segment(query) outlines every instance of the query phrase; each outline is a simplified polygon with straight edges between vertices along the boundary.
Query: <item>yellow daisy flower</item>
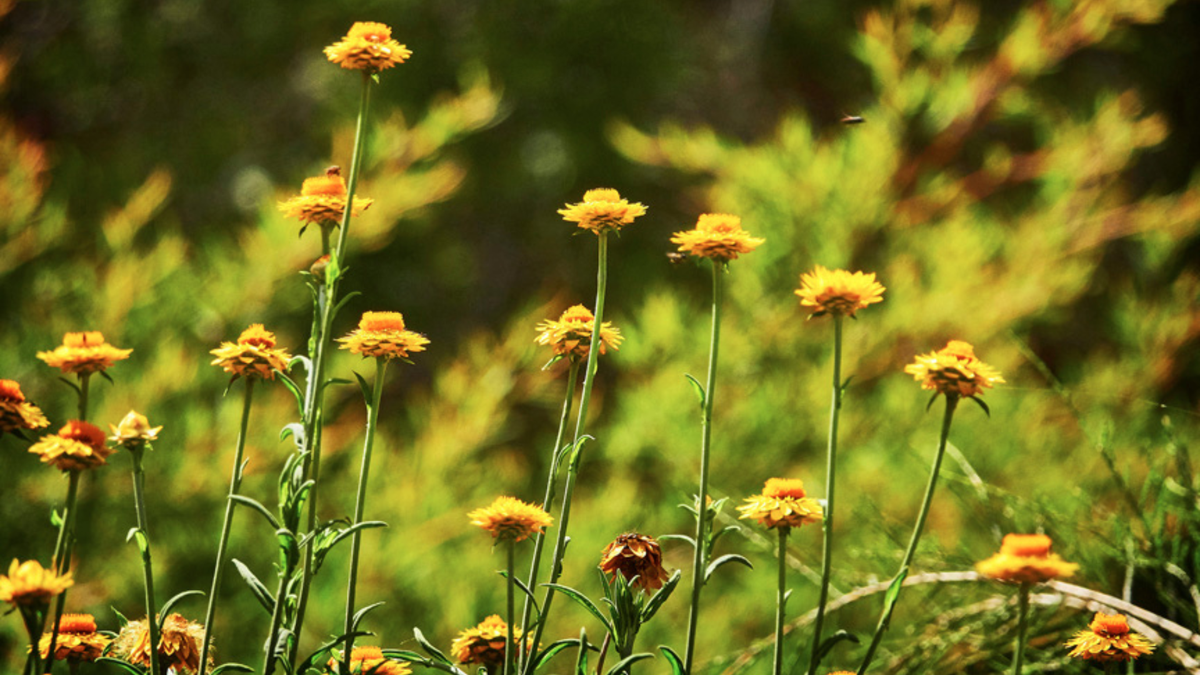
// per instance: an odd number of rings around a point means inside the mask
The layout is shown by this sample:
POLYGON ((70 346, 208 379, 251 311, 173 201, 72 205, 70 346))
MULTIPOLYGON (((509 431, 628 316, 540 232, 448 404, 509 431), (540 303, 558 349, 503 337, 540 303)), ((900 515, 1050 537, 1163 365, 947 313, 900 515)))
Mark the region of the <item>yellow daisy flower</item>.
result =
MULTIPOLYGON (((475 627, 461 631, 451 644, 451 656, 458 662, 465 665, 478 665, 490 669, 497 667, 504 663, 508 633, 508 624, 498 615, 491 615, 475 627)), ((517 626, 513 631, 514 644, 522 638, 522 630, 517 626)), ((526 639, 527 650, 531 647, 532 639, 526 639)))
MULTIPOLYGON (((60 628, 55 648, 54 659, 75 662, 91 662, 96 660, 112 641, 112 638, 97 632, 97 627, 92 614, 68 614, 61 615, 60 628)), ((44 632, 39 641, 39 648, 42 659, 47 660, 52 633, 44 632)))
POLYGON ((157 439, 157 435, 163 426, 151 427, 147 418, 132 409, 121 421, 118 425, 110 425, 111 436, 107 439, 116 444, 130 449, 139 448, 157 439))
POLYGON ((512 497, 500 496, 489 506, 474 510, 467 514, 473 524, 491 533, 494 539, 520 541, 535 533, 540 533, 553 522, 553 518, 539 506, 521 501, 512 497))
POLYGON ((91 469, 106 464, 106 458, 116 451, 107 447, 105 434, 100 428, 87 422, 72 420, 62 427, 56 435, 45 436, 29 448, 28 452, 38 455, 43 463, 50 464, 63 471, 73 471, 91 469))
POLYGON ((37 357, 52 367, 60 368, 62 373, 89 374, 105 370, 116 361, 127 359, 133 350, 129 349, 120 349, 106 343, 102 333, 98 331, 70 332, 64 335, 63 344, 49 352, 38 352, 37 357))
POLYGON ((387 358, 407 358, 411 352, 425 351, 425 347, 430 341, 421 334, 406 330, 402 314, 397 312, 365 312, 361 318, 357 328, 345 337, 336 339, 344 344, 340 347, 365 357, 387 358))
POLYGON ((13 432, 18 430, 43 428, 49 425, 49 421, 37 406, 26 400, 17 381, 0 379, 0 434, 13 432))
POLYGON ((951 340, 944 349, 916 357, 915 363, 906 366, 904 372, 913 375, 916 380, 921 383, 923 389, 930 390, 949 396, 960 396, 973 397, 981 394, 983 389, 992 387, 997 383, 1005 383, 998 370, 982 362, 975 356, 973 346, 963 341, 951 340))
POLYGON ((577 223, 580 228, 592 231, 598 235, 614 231, 618 232, 626 225, 630 224, 638 217, 646 213, 646 207, 640 203, 630 203, 619 195, 617 190, 609 188, 597 188, 585 192, 582 202, 567 205, 557 212, 567 221, 577 223))
MULTIPOLYGON (((535 340, 538 344, 551 346, 555 354, 573 360, 585 359, 588 355, 594 326, 594 314, 583 305, 576 305, 565 310, 557 321, 548 319, 539 323, 534 329, 541 332, 535 340)), ((616 351, 624 338, 611 322, 603 322, 601 326, 599 348, 602 355, 609 349, 616 351)))
POLYGON ((44 605, 48 603, 50 598, 58 595, 73 585, 74 581, 70 572, 60 576, 45 568, 36 560, 30 560, 23 562, 13 559, 6 576, 0 574, 0 601, 17 606, 44 605))
POLYGON ((356 22, 352 26, 346 36, 339 41, 325 48, 324 52, 328 60, 346 69, 364 70, 370 73, 375 73, 405 62, 413 53, 391 37, 391 28, 385 24, 374 22, 356 22))
MULTIPOLYGON (((323 226, 337 226, 343 218, 346 206, 347 189, 338 167, 334 166, 327 169, 325 175, 306 179, 303 183, 300 195, 277 204, 278 209, 284 213, 285 217, 298 219, 307 225, 313 223, 323 226)), ((374 202, 370 199, 355 197, 352 215, 358 216, 374 202)))
POLYGON ((976 564, 976 569, 981 575, 996 580, 1026 583, 1041 583, 1055 578, 1072 576, 1080 565, 1064 561, 1059 555, 1050 553, 1051 539, 1047 536, 1039 534, 1007 534, 1003 539, 1000 552, 976 564))
MULTIPOLYGON (((171 613, 163 623, 158 650, 160 666, 168 670, 173 668, 184 673, 194 673, 199 669, 200 653, 206 630, 201 624, 189 621, 177 613, 171 613)), ((116 655, 135 665, 150 668, 150 646, 149 625, 146 619, 128 622, 118 635, 112 650, 116 655)), ((213 663, 210 655, 208 669, 212 669, 213 663)))
MULTIPOLYGON (((352 648, 349 667, 351 675, 363 675, 364 673, 372 675, 409 675, 412 671, 409 663, 386 658, 379 647, 373 646, 361 646, 352 648)), ((331 672, 340 675, 341 658, 331 658, 327 664, 331 672)))
POLYGON ((636 533, 627 533, 619 536, 604 549, 601 556, 600 569, 614 581, 618 572, 627 580, 638 578, 633 587, 642 589, 647 595, 663 587, 663 583, 671 577, 663 567, 661 549, 659 544, 654 538, 636 533))
POLYGON ((882 302, 882 294, 886 289, 876 281, 875 273, 851 272, 843 270, 829 270, 819 264, 812 272, 801 274, 801 287, 793 292, 800 297, 801 306, 812 308, 812 317, 819 317, 828 314, 854 317, 857 310, 864 308, 871 304, 882 302))
POLYGON ((1107 661, 1130 661, 1153 652, 1154 646, 1143 635, 1130 632, 1126 617, 1120 614, 1109 615, 1097 612, 1088 629, 1078 633, 1064 645, 1072 648, 1069 656, 1086 660, 1107 661))
POLYGON ((210 365, 220 365, 224 371, 234 374, 233 379, 244 376, 273 380, 275 376, 274 371, 286 372, 291 356, 285 349, 275 349, 276 341, 275 335, 260 324, 253 324, 241 333, 236 343, 222 342, 219 348, 209 351, 216 357, 210 365))
POLYGON ((673 243, 678 244, 680 252, 724 262, 738 258, 739 254, 744 254, 752 251, 765 242, 765 239, 752 237, 742 229, 740 217, 728 214, 704 214, 699 217, 696 227, 692 230, 677 232, 669 239, 673 243))
POLYGON ((767 480, 761 494, 746 499, 746 504, 737 508, 742 514, 741 519, 756 519, 761 524, 770 529, 797 527, 806 524, 820 522, 823 518, 823 508, 817 500, 807 497, 801 479, 772 478, 767 480))

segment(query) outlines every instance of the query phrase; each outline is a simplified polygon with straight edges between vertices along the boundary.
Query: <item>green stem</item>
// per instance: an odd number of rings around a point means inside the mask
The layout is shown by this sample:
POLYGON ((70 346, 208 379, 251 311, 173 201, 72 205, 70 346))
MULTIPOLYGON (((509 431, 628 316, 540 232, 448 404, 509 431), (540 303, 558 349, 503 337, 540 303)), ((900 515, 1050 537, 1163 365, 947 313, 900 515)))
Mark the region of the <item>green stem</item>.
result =
MULTIPOLYGON (((242 478, 244 452, 252 403, 254 378, 245 378, 245 384, 242 415, 236 445, 234 462, 231 471, 230 485, 211 583, 204 623, 205 631, 200 654, 199 675, 205 675, 214 632, 214 620, 226 557, 226 552, 236 503, 233 498, 239 491, 242 478)), ((150 622, 154 622, 154 615, 149 615, 150 622)))
MULTIPOLYGON (((355 506, 353 525, 357 525, 363 522, 367 487, 373 447, 378 425, 379 412, 384 385, 384 378, 388 363, 388 358, 376 358, 376 370, 374 387, 368 413, 368 419, 355 506)), ((351 654, 354 644, 352 633, 361 542, 361 531, 357 531, 352 534, 344 630, 346 637, 343 672, 349 673, 351 654)))
MULTIPOLYGON (((75 537, 75 524, 79 482, 83 472, 79 470, 70 470, 68 488, 65 507, 56 543, 53 564, 54 573, 61 576, 67 572, 75 537)), ((54 613, 51 625, 51 638, 48 645, 48 658, 52 664, 55 651, 68 590, 64 590, 55 598, 54 613)), ((82 392, 81 399, 86 399, 86 379, 81 375, 82 392)), ((81 406, 81 412, 86 412, 85 406, 81 406)))
POLYGON ((262 672, 269 673, 274 669, 275 660, 273 656, 278 646, 278 636, 283 619, 283 608, 288 585, 288 580, 294 569, 288 569, 280 572, 270 626, 267 645, 262 672))
POLYGON ((1022 671, 1023 660, 1027 629, 1031 584, 1021 582, 1018 593, 1018 628, 1013 666, 1013 675, 1019 675, 1022 671))
MULTIPOLYGON (((158 623, 155 618, 157 614, 153 582, 152 562, 149 537, 147 512, 144 499, 145 489, 145 474, 142 463, 144 448, 131 449, 133 460, 133 483, 138 526, 145 543, 138 542, 141 555, 145 592, 146 615, 148 619, 150 645, 151 675, 161 675, 161 670, 157 646, 160 640, 158 623)), ((211 631, 206 631, 206 635, 211 631)))
POLYGON ((787 589, 786 584, 786 543, 790 527, 783 526, 778 528, 779 532, 777 604, 773 675, 781 675, 783 662, 783 640, 787 589))
MULTIPOLYGON (((332 322, 332 311, 337 303, 337 290, 343 274, 346 243, 365 140, 366 122, 370 99, 371 75, 364 70, 362 77, 362 88, 350 174, 347 184, 346 204, 339 233, 337 246, 330 264, 336 264, 337 273, 330 283, 323 285, 324 293, 318 293, 319 332, 310 339, 311 372, 306 390, 304 420, 305 434, 302 452, 309 453, 306 463, 306 477, 313 482, 308 495, 308 508, 306 532, 311 535, 317 527, 317 510, 321 446, 316 441, 319 435, 317 428, 323 406, 323 379, 327 344, 332 322)), ((294 668, 302 628, 306 613, 315 563, 315 540, 311 540, 305 551, 295 615, 291 627, 293 638, 288 654, 289 661, 294 668)), ((270 675, 274 668, 274 662, 269 659, 266 675, 270 675)))
POLYGON ((706 539, 708 483, 711 445, 711 434, 717 363, 719 349, 722 263, 713 258, 712 263, 713 280, 712 311, 710 342, 710 354, 705 389, 702 429, 701 462, 699 492, 697 499, 697 523, 693 569, 693 580, 684 663, 684 672, 690 675, 692 670, 701 591, 704 584, 704 571, 708 555, 706 539))
MULTIPOLYGON (((570 453, 570 459, 559 520, 555 547, 551 562, 550 583, 556 583, 562 571, 562 562, 565 552, 572 497, 578 474, 581 456, 580 440, 583 435, 595 375, 597 368, 607 282, 607 233, 600 233, 598 237, 598 260, 597 293, 593 328, 574 435, 570 453)), ((542 613, 531 642, 535 647, 539 644, 555 595, 553 588, 547 588, 542 603, 542 613)), ((527 675, 531 675, 534 663, 533 659, 528 659, 523 672, 527 675)))
POLYGON ((893 580, 885 601, 885 605, 864 659, 858 670, 858 675, 866 673, 884 633, 888 627, 892 613, 899 597, 903 582, 907 575, 926 521, 947 443, 953 415, 959 399, 958 395, 946 395, 946 404, 938 447, 931 469, 922 505, 900 568, 893 580))
POLYGON ((87 419, 89 404, 89 386, 91 373, 80 373, 78 376, 79 383, 78 418, 81 421, 86 421, 87 419))
MULTIPOLYGON (((559 467, 559 459, 573 401, 579 366, 578 360, 571 360, 568 372, 568 380, 559 425, 551 455, 551 459, 542 508, 548 513, 553 505, 559 467)), ((531 589, 535 587, 546 537, 543 532, 539 532, 535 537, 530 570, 526 586, 531 589)), ((523 603, 521 635, 527 634, 532 611, 532 596, 527 594, 523 603)), ((523 672, 526 665, 526 641, 522 641, 517 647, 519 671, 523 672)))
POLYGON ((823 546, 822 571, 816 617, 814 621, 813 638, 808 675, 815 675, 818 665, 824 615, 826 609, 832 569, 833 534, 835 494, 835 482, 838 427, 842 399, 841 384, 841 370, 843 326, 843 317, 839 314, 834 314, 834 356, 832 380, 832 397, 827 445, 826 480, 826 503, 823 520, 823 546))
POLYGON ((506 581, 506 638, 504 667, 503 671, 504 675, 509 675, 515 672, 514 667, 515 645, 514 641, 515 609, 515 597, 514 593, 515 585, 515 540, 510 539, 507 543, 506 568, 507 572, 506 581))
MULTIPOLYGON (((23 675, 42 675, 43 671, 39 646, 46 615, 46 606, 38 608, 30 608, 22 607, 20 611, 30 642, 30 651, 27 657, 23 675)), ((47 662, 53 664, 53 651, 49 651, 47 655, 47 662)), ((51 666, 47 666, 47 672, 51 666)))

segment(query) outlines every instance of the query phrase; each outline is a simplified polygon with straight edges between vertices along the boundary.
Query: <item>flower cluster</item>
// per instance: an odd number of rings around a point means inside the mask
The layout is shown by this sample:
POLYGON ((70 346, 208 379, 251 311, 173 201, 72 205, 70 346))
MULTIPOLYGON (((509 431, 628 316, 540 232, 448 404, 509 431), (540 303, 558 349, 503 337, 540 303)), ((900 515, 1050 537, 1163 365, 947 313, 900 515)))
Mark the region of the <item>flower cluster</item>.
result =
MULTIPOLYGON (((451 644, 451 655, 456 661, 465 665, 478 665, 490 669, 498 666, 505 661, 506 646, 509 630, 507 623, 498 615, 491 615, 475 627, 461 631, 451 644)), ((522 632, 520 628, 514 626, 513 637, 514 642, 521 640, 522 632)), ((527 639, 527 649, 531 647, 532 639, 527 639)))
POLYGON ((27 429, 31 430, 48 426, 49 422, 41 410, 35 405, 26 401, 18 383, 12 380, 0 379, 0 434, 13 432, 18 430, 27 429))
MULTIPOLYGON (((349 674, 354 675, 408 675, 413 671, 407 662, 389 659, 385 657, 380 648, 375 646, 358 646, 351 650, 349 666, 349 674)), ((327 664, 331 673, 340 674, 341 658, 331 658, 327 664)))
MULTIPOLYGON (((173 669, 187 673, 194 673, 199 669, 201 645, 204 639, 205 629, 201 624, 189 621, 178 613, 172 613, 163 621, 158 650, 160 665, 167 670, 173 669)), ((113 645, 113 652, 130 663, 147 668, 151 665, 149 622, 145 619, 128 622, 122 629, 113 645)), ((211 655, 207 668, 213 667, 211 655)))
POLYGON ((1152 652, 1154 647, 1147 639, 1139 634, 1130 632, 1126 616, 1119 614, 1106 614, 1097 612, 1088 629, 1078 633, 1064 645, 1073 648, 1069 655, 1086 660, 1107 661, 1129 661, 1152 652))
POLYGON ((1055 578, 1072 576, 1080 565, 1064 561, 1059 555, 1050 553, 1052 541, 1048 536, 1039 534, 1024 535, 1018 534, 1007 534, 1003 539, 1000 552, 976 564, 976 569, 982 576, 1003 581, 1026 583, 1041 583, 1055 578))
POLYGON ((821 266, 816 266, 814 271, 801 275, 801 287, 793 292, 799 297, 801 306, 812 309, 811 317, 818 317, 828 314, 854 317, 857 310, 865 308, 871 304, 882 302, 882 294, 886 289, 876 281, 875 273, 851 272, 843 270, 829 270, 821 266))
POLYGON ((952 340, 942 349, 928 354, 917 356, 915 362, 905 367, 904 372, 912 375, 926 389, 951 397, 974 397, 982 393, 983 388, 991 388, 996 384, 1005 382, 998 370, 980 361, 975 355, 973 346, 963 341, 952 340))
POLYGON ((663 565, 660 545, 654 538, 636 533, 627 533, 619 536, 604 549, 601 556, 600 569, 614 581, 618 572, 628 581, 635 579, 633 586, 649 594, 661 588, 670 577, 663 565))
POLYGON ((766 481, 762 493, 746 499, 746 504, 737 508, 742 514, 740 519, 755 519, 767 528, 789 528, 822 521, 823 515, 823 508, 817 500, 807 497, 801 479, 770 478, 766 481))
POLYGON ((8 603, 17 606, 29 606, 45 604, 50 598, 58 595, 74 584, 70 572, 60 576, 42 567, 37 560, 28 560, 23 562, 13 559, 6 575, 0 575, 0 602, 8 603))
MULTIPOLYGON (((535 340, 538 344, 550 346, 556 355, 565 357, 571 360, 581 360, 587 358, 595 323, 594 316, 590 310, 582 305, 576 305, 564 311, 557 321, 549 319, 540 322, 535 329, 540 332, 535 340)), ((603 322, 600 331, 599 352, 603 355, 610 349, 617 351, 624 338, 611 322, 603 322)))
POLYGON ((57 367, 64 373, 73 373, 85 375, 106 370, 116 361, 127 359, 133 350, 117 348, 105 342, 102 332, 96 331, 70 332, 64 335, 63 344, 49 352, 38 352, 37 357, 52 367, 57 367))
POLYGON ((558 211, 565 221, 577 223, 579 228, 589 230, 598 235, 620 231, 624 226, 632 223, 638 217, 646 213, 646 207, 640 203, 631 203, 620 196, 617 190, 609 188, 598 188, 586 191, 582 202, 567 205, 558 211))
POLYGON ((430 341, 421 334, 406 330, 402 314, 395 312, 366 312, 362 316, 357 328, 345 337, 337 339, 344 344, 341 348, 362 356, 388 359, 397 358, 407 358, 410 353, 424 351, 426 346, 430 341))
POLYGON ((358 70, 375 73, 405 62, 413 53, 404 46, 392 38, 390 26, 375 22, 355 22, 343 39, 325 48, 324 52, 329 60, 345 69, 358 70))
POLYGON ((30 446, 29 452, 38 455, 43 463, 50 464, 63 471, 75 471, 91 469, 106 464, 106 458, 116 451, 106 446, 106 436, 100 428, 85 421, 72 420, 62 427, 56 435, 49 435, 30 446))
MULTIPOLYGON (((347 201, 347 188, 337 166, 328 169, 324 175, 306 179, 302 185, 301 194, 286 201, 278 203, 277 207, 286 217, 298 219, 307 225, 316 224, 323 226, 337 225, 343 219, 347 201)), ((359 215, 373 204, 371 199, 354 197, 352 215, 359 215)))
MULTIPOLYGON (((59 633, 55 647, 54 659, 72 662, 93 662, 100 656, 112 641, 111 637, 98 632, 94 617, 90 614, 68 614, 61 616, 59 633)), ((52 635, 49 631, 40 636, 39 648, 42 659, 50 659, 49 652, 52 635)))
POLYGON ((274 380, 276 370, 283 372, 287 370, 291 356, 285 349, 275 349, 276 342, 275 335, 260 324, 253 324, 241 333, 236 343, 224 342, 210 353, 217 357, 212 361, 210 365, 220 365, 225 371, 233 374, 233 379, 240 377, 274 380))
POLYGON ((679 252, 723 262, 738 258, 739 254, 749 253, 765 242, 762 238, 751 237, 741 226, 741 217, 728 214, 702 214, 694 229, 675 233, 669 241, 678 245, 679 252))
POLYGON ((467 514, 473 524, 491 533, 494 539, 508 541, 520 541, 536 533, 540 533, 553 522, 552 517, 539 506, 527 503, 512 497, 500 496, 489 506, 474 510, 467 514))

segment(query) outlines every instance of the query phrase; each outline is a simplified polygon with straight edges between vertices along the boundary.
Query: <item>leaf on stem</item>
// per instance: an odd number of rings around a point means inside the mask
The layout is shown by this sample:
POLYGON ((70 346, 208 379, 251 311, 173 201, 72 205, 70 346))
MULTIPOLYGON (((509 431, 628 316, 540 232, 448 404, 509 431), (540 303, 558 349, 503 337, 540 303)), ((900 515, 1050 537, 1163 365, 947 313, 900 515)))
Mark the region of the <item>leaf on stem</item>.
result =
POLYGON ((285 373, 276 369, 272 369, 278 378, 292 394, 296 401, 300 415, 303 416, 304 404, 304 395, 297 384, 285 373))
POLYGON ((634 663, 649 658, 654 658, 653 654, 644 652, 631 655, 621 660, 615 664, 608 670, 606 675, 615 675, 634 663))
POLYGON ((380 601, 362 608, 353 615, 351 622, 351 630, 356 631, 361 620, 371 611, 387 603, 380 601))
MULTIPOLYGON (((681 534, 666 534, 659 537, 658 538, 660 542, 665 541, 672 540, 684 542, 694 549, 696 544, 693 536, 681 534)), ((685 505, 679 505, 682 507, 694 511, 692 508, 685 505)))
POLYGON ((368 411, 372 408, 373 393, 371 388, 363 377, 359 373, 355 372, 353 373, 357 381, 368 411))
POLYGON ((82 390, 78 385, 63 377, 56 378, 74 390, 78 395, 82 395, 82 390))
POLYGON ((698 399, 699 403, 699 407, 703 410, 705 406, 706 396, 704 388, 696 378, 689 374, 685 373, 685 377, 690 384, 698 399))
POLYGON ((712 561, 706 569, 704 576, 705 584, 715 571, 719 568, 729 563, 736 563, 741 564, 753 570, 753 564, 743 556, 736 554, 726 554, 712 561))
MULTIPOLYGON (((331 319, 337 316, 341 309, 352 299, 362 294, 357 291, 349 293, 340 300, 335 306, 331 314, 331 319)), ((330 265, 327 269, 332 269, 334 265, 330 265)))
POLYGON ((175 605, 186 598, 194 596, 205 596, 204 592, 197 590, 189 590, 177 594, 166 601, 159 611, 158 628, 159 634, 161 635, 163 626, 165 622, 175 605))
POLYGON ((640 620, 642 624, 649 621, 657 612, 670 596, 680 581, 682 576, 682 570, 677 569, 671 577, 650 599, 642 610, 640 620))
POLYGON ((686 675, 686 670, 682 659, 674 650, 669 647, 664 645, 660 645, 659 649, 667 660, 671 667, 672 675, 686 675))
POLYGON ((262 515, 271 525, 273 529, 280 530, 280 525, 278 521, 270 511, 263 505, 252 498, 242 495, 231 495, 230 500, 234 502, 251 508, 262 515))
POLYGON ((581 628, 579 640, 579 650, 577 660, 575 666, 575 675, 589 675, 588 670, 588 651, 590 647, 586 637, 586 630, 581 628))
POLYGON ((211 671, 212 675, 219 675, 225 672, 239 672, 252 673, 257 672, 252 668, 243 664, 233 663, 226 663, 211 671))
POLYGON ((979 405, 984 412, 986 416, 990 419, 990 410, 986 403, 981 399, 975 396, 971 396, 967 398, 969 398, 979 405))
POLYGON ((99 372, 100 376, 110 383, 115 385, 115 382, 111 376, 105 371, 102 370, 97 372, 99 372))
POLYGON ((435 660, 448 665, 453 664, 446 656, 431 643, 427 640, 419 628, 415 627, 413 629, 414 636, 418 643, 426 653, 435 660))
POLYGON ((95 659, 95 663, 102 663, 111 664, 121 669, 125 672, 130 673, 133 675, 144 675, 142 670, 123 660, 106 656, 102 656, 95 659))
POLYGON ((589 612, 594 616, 602 623, 609 634, 616 635, 616 630, 611 620, 603 615, 597 605, 582 593, 570 587, 564 585, 548 583, 541 585, 553 589, 563 593, 589 612))
POLYGON ((138 526, 130 529, 125 540, 128 542, 131 540, 135 539, 140 552, 144 560, 148 556, 149 548, 149 544, 148 539, 143 531, 138 526))
POLYGON ((816 663, 819 664, 832 648, 841 641, 849 641, 859 645, 860 641, 859 638, 853 634, 845 630, 839 630, 821 642, 817 654, 816 663))

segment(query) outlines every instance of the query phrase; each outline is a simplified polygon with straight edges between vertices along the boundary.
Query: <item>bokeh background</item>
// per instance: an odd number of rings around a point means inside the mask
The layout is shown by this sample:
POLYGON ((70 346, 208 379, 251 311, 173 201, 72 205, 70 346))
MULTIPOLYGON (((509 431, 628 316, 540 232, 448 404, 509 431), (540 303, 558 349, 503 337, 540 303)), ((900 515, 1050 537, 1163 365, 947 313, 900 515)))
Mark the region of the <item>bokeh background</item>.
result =
MULTIPOLYGON (((1200 421, 1200 182, 1200 95, 1192 80, 1200 55, 1200 4, 1157 0, 812 2, 786 0, 322 2, 4 1, 0 10, 0 376, 16 380, 58 427, 73 413, 73 395, 36 356, 71 330, 95 329, 134 355, 93 386, 93 421, 113 424, 134 407, 165 428, 148 461, 151 532, 161 595, 208 586, 240 408, 207 351, 259 321, 297 352, 308 338, 308 293, 299 274, 319 254, 318 236, 282 219, 275 205, 331 163, 348 167, 359 78, 328 63, 320 52, 357 20, 385 21, 415 55, 376 86, 361 193, 377 202, 353 227, 347 291, 361 290, 334 327, 346 333, 364 310, 398 310, 433 343, 412 365, 391 368, 366 514, 391 526, 365 535, 361 600, 388 602, 366 622, 383 646, 413 648, 413 625, 445 649, 456 633, 503 609, 502 558, 464 514, 504 493, 539 500, 566 377, 533 342, 535 322, 594 297, 595 245, 554 212, 592 187, 612 186, 650 210, 612 245, 608 314, 628 339, 602 362, 563 582, 597 595, 594 569, 602 546, 627 529, 655 535, 688 532, 698 464, 699 416, 684 374, 702 375, 707 357, 708 273, 667 263, 668 237, 708 211, 736 213, 767 245, 731 265, 717 395, 713 492, 741 500, 773 476, 801 477, 821 497, 832 326, 805 319, 791 290, 814 264, 876 271, 888 294, 847 327, 845 373, 853 375, 842 423, 837 594, 892 575, 918 505, 939 424, 903 365, 953 338, 968 340, 1009 382, 987 394, 992 417, 962 407, 916 571, 961 571, 995 551, 1003 532, 1046 531, 1066 558, 1083 564, 1076 581, 1198 629, 1197 484, 1188 458, 1200 421)), ((906 591, 878 666, 881 672, 996 672, 1006 667, 1011 641, 1011 590, 981 583, 929 584, 906 591)), ((105 628, 141 613, 140 566, 125 533, 134 523, 128 458, 117 456, 83 482, 77 575, 68 610, 93 612, 105 628)), ((770 542, 752 524, 725 539, 721 551, 745 554, 759 569, 728 568, 706 589, 698 664, 702 673, 769 672, 769 652, 738 660, 772 632, 774 575, 770 542)), ((66 481, 10 437, 0 438, 0 559, 49 558, 66 481)), ((350 514, 365 415, 355 386, 330 393, 323 516, 350 514)), ((275 477, 290 447, 277 434, 297 413, 279 385, 257 395, 244 492, 273 506, 275 477)), ((216 629, 221 659, 258 665, 267 617, 232 572, 216 629)), ((1081 673, 1057 646, 1091 614, 1058 604, 1036 610, 1032 664, 1081 673)), ((335 553, 319 578, 305 645, 341 629, 345 558, 335 553)), ((792 617, 813 607, 821 537, 816 527, 794 533, 792 617)), ((261 519, 242 511, 235 522, 231 553, 270 580, 274 538, 261 519)), ((681 592, 644 631, 640 647, 682 646, 688 603, 681 592)), ((869 637, 881 600, 876 594, 833 613, 832 625, 869 637)), ((593 618, 560 601, 548 638, 601 633, 593 618)), ((25 641, 15 614, 0 621, 0 664, 17 669, 25 641)), ((1178 643, 1149 659, 1152 671, 1183 668, 1178 643)), ((370 365, 344 354, 332 361, 334 375, 369 374, 370 365)), ((843 642, 829 665, 854 668, 861 650, 843 642)), ((666 543, 668 566, 689 569, 690 550, 666 543)), ((788 647, 805 664, 808 633, 799 628, 788 647)), ((667 673, 662 659, 637 668, 667 673)), ((198 618, 202 600, 179 608, 198 618)))

